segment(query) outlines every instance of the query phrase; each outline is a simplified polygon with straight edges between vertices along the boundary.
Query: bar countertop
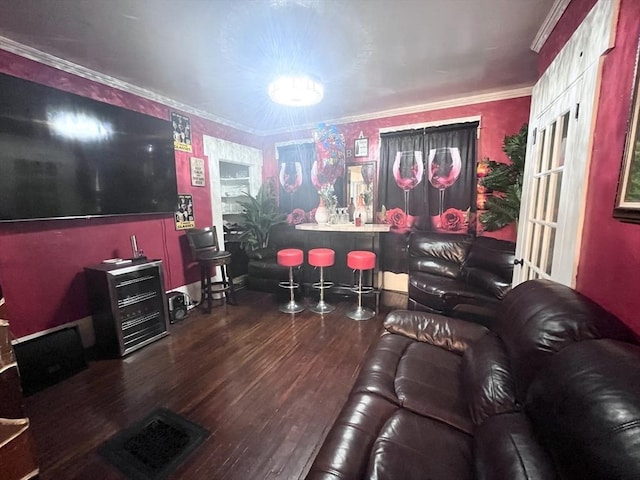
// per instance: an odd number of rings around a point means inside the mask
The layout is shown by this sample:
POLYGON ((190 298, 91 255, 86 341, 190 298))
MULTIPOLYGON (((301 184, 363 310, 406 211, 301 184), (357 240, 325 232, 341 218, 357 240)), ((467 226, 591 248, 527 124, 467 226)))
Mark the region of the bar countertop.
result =
POLYGON ((327 224, 303 223, 295 226, 297 230, 328 232, 350 232, 371 233, 388 232, 391 226, 387 224, 367 224, 360 226, 356 226, 352 224, 327 224))

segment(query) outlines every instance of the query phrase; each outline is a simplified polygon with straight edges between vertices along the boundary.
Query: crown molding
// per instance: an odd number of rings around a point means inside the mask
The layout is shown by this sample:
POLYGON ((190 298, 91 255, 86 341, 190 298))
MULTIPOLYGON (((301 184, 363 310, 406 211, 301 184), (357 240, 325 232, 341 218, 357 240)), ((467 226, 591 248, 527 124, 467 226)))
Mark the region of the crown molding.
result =
MULTIPOLYGON (((528 85, 498 92, 473 94, 469 96, 453 99, 412 106, 386 110, 365 114, 323 121, 323 123, 337 125, 342 124, 359 122, 403 115, 458 107, 529 96, 532 94, 533 85, 528 85)), ((315 128, 317 127, 317 123, 309 123, 311 124, 299 125, 294 128, 284 128, 261 132, 266 136, 287 133, 315 128)))
POLYGON ((100 72, 88 68, 7 38, 0 35, 0 48, 14 54, 83 78, 144 98, 184 112, 189 113, 214 122, 252 134, 260 135, 260 132, 244 125, 227 120, 200 109, 182 103, 154 92, 100 72))
POLYGON ((539 53, 551 34, 553 30, 559 21, 562 15, 568 6, 571 0, 555 0, 555 1, 537 33, 530 47, 534 52, 539 53))

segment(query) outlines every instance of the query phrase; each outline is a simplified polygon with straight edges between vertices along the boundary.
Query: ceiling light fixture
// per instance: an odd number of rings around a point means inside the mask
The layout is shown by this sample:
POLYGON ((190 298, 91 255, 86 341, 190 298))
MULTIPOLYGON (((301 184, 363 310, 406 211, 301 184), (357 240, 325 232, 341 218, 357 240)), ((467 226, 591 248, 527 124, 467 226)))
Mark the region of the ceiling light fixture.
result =
POLYGON ((271 100, 276 103, 288 106, 311 106, 317 104, 322 100, 324 93, 324 88, 322 84, 308 76, 300 75, 295 76, 281 76, 277 78, 269 84, 268 91, 271 100))

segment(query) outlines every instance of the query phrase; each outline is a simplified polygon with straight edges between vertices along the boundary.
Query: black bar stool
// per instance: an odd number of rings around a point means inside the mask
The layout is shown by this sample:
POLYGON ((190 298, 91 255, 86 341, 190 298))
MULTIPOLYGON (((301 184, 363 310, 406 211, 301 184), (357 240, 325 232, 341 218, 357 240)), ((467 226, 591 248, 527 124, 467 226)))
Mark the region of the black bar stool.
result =
POLYGON ((226 251, 220 251, 217 237, 216 226, 200 229, 190 229, 186 232, 194 261, 198 262, 200 267, 201 295, 200 303, 202 304, 206 297, 207 303, 207 313, 211 312, 212 302, 212 298, 214 294, 222 294, 223 301, 232 305, 236 305, 235 292, 233 282, 228 276, 227 267, 231 262, 231 253, 226 251), (221 281, 212 282, 211 277, 215 275, 215 268, 220 266, 221 281))

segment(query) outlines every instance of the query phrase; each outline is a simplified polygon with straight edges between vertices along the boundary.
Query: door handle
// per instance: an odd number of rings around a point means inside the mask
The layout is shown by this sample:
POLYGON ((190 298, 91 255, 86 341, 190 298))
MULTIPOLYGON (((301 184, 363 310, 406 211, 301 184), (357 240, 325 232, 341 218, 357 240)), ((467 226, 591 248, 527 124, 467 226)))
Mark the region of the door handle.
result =
POLYGON ((520 265, 524 265, 524 260, 522 259, 515 259, 513 262, 513 263, 515 266, 520 265))

